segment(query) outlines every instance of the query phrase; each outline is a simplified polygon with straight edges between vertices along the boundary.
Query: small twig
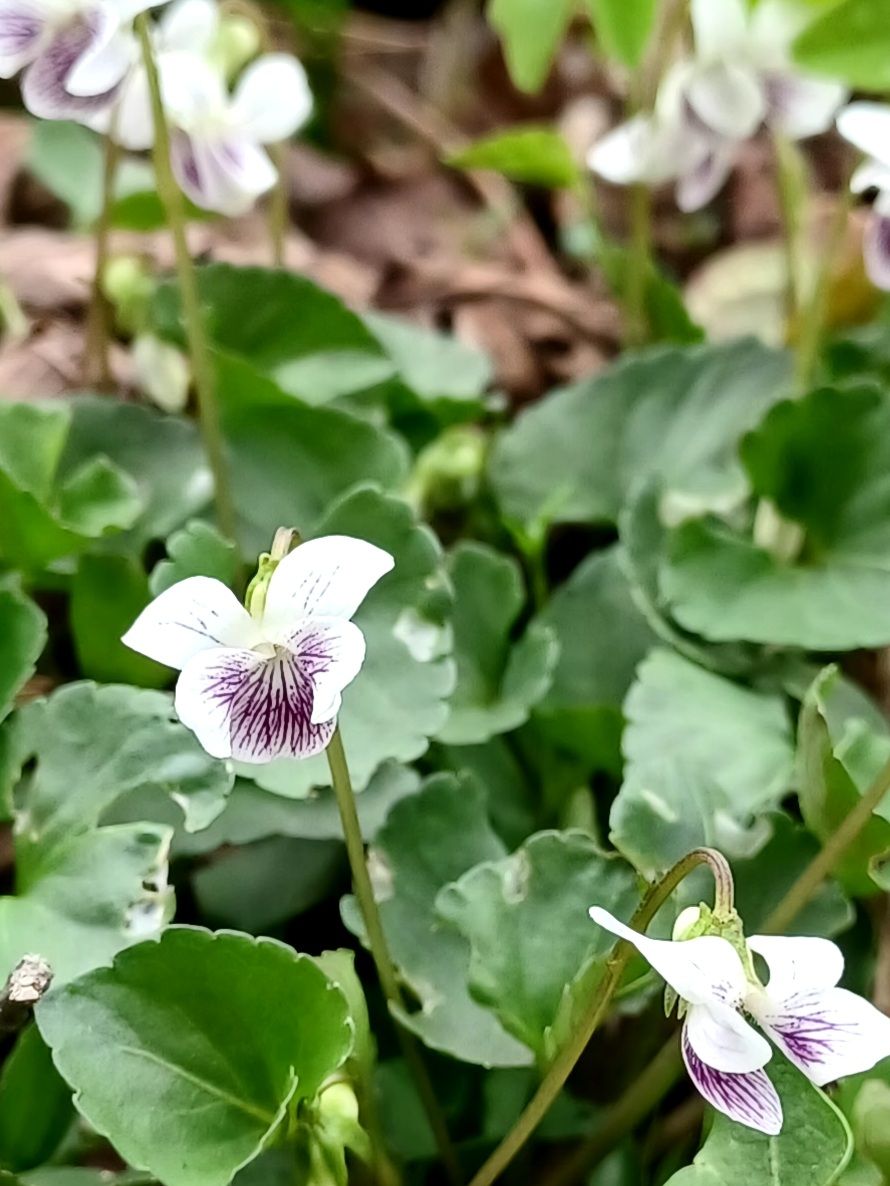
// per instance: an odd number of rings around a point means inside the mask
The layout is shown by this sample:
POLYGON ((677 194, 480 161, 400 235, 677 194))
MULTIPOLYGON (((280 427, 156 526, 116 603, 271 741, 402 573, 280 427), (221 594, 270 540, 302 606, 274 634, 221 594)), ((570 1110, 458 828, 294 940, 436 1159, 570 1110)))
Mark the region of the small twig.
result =
POLYGON ((41 955, 29 954, 23 957, 10 974, 0 994, 0 1036, 8 1038, 20 1032, 30 1020, 35 1006, 49 988, 53 978, 53 972, 47 961, 41 955))

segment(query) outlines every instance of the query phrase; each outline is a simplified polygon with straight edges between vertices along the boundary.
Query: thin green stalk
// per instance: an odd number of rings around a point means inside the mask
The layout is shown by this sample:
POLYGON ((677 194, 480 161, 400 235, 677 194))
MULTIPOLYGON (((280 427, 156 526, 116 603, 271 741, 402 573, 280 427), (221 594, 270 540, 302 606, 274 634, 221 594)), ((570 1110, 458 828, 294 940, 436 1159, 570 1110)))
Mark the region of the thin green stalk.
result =
POLYGON ((357 900, 364 924, 370 950, 385 997, 393 1014, 404 1058, 412 1074, 445 1168, 451 1182, 457 1186, 461 1181, 461 1172, 434 1089, 414 1038, 402 1028, 399 1018, 405 1011, 405 1003, 388 946, 373 890, 365 856, 365 849, 346 757, 340 732, 337 727, 328 746, 327 755, 333 787, 338 807, 357 900))
POLYGON ((796 375, 799 389, 803 392, 812 381, 819 355, 828 307, 828 300, 834 268, 839 251, 844 241, 853 200, 853 192, 847 184, 839 197, 824 249, 821 253, 809 301, 801 310, 796 365, 796 375))
POLYGON ((800 174, 800 157, 793 143, 779 133, 774 133, 773 142, 776 170, 776 182, 783 227, 787 274, 785 301, 786 330, 789 334, 798 319, 798 304, 800 293, 800 240, 803 187, 800 174))
MULTIPOLYGON (((591 1038, 606 1015, 627 964, 635 949, 622 939, 616 945, 607 963, 605 973, 577 1030, 557 1056, 514 1126, 473 1178, 469 1186, 491 1186, 523 1147, 560 1093, 591 1038)), ((644 932, 661 907, 687 875, 704 863, 714 871, 717 885, 715 905, 718 909, 726 903, 727 886, 731 884, 731 875, 724 859, 720 854, 708 849, 696 849, 681 860, 649 891, 630 922, 632 929, 644 932)))
POLYGON ((147 14, 141 13, 136 22, 148 84, 154 128, 154 147, 153 154, 158 192, 164 207, 173 241, 181 296, 183 318, 198 406, 200 428, 213 479, 216 510, 221 531, 232 540, 236 539, 236 519, 229 481, 217 401, 214 371, 203 323, 195 269, 188 248, 184 199, 172 171, 170 132, 163 104, 159 77, 153 51, 147 14))
POLYGON ((270 155, 277 174, 277 178, 269 198, 268 221, 273 267, 280 268, 284 266, 286 237, 289 218, 289 206, 287 180, 285 174, 286 163, 284 144, 277 144, 269 148, 270 155))
POLYGON ((95 262, 87 318, 87 335, 83 364, 84 382, 101 390, 110 390, 113 385, 109 356, 109 306, 103 291, 103 281, 110 254, 111 215, 114 199, 114 189, 120 152, 114 138, 116 120, 112 117, 112 124, 104 141, 102 188, 100 214, 95 226, 95 262))
POLYGON ((827 877, 833 872, 843 855, 869 822, 874 812, 890 790, 890 759, 882 768, 870 786, 802 873, 792 885, 778 905, 769 916, 763 927, 764 933, 781 933, 811 899, 827 877))
POLYGON ((630 205, 630 250, 625 299, 627 323, 627 345, 639 346, 645 343, 649 335, 649 327, 646 302, 647 279, 650 266, 652 235, 652 203, 649 188, 643 184, 636 184, 631 188, 630 205))

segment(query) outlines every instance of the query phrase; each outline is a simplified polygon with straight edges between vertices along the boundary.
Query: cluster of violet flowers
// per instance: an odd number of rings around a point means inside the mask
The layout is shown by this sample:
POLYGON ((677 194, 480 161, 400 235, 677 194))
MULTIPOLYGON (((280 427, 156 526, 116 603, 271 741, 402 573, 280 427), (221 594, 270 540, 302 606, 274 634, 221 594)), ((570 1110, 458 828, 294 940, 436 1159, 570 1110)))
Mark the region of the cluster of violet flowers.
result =
POLYGON ((785 0, 762 0, 752 7, 744 0, 690 0, 693 50, 672 64, 663 76, 652 112, 636 115, 595 143, 587 161, 593 172, 614 184, 674 185, 678 207, 687 213, 699 210, 712 200, 728 180, 743 145, 763 127, 792 142, 826 132, 833 126, 867 157, 851 180, 853 191, 879 190, 865 239, 864 256, 868 275, 879 288, 890 289, 890 106, 871 102, 847 102, 848 90, 836 81, 804 75, 792 63, 791 46, 810 18, 805 7, 785 0))
MULTIPOLYGON (((216 0, 175 0, 152 26, 151 37, 164 109, 171 133, 171 164, 181 190, 199 207, 227 215, 241 214, 276 183, 277 171, 265 147, 290 136, 309 118, 313 102, 305 72, 296 58, 284 53, 264 53, 245 67, 232 89, 224 53, 220 52, 224 21, 216 0)), ((21 94, 26 108, 38 118, 76 121, 105 134, 125 148, 136 151, 151 149, 155 136, 148 77, 133 22, 156 4, 158 0, 0 0, 0 77, 9 78, 21 72, 21 94)))

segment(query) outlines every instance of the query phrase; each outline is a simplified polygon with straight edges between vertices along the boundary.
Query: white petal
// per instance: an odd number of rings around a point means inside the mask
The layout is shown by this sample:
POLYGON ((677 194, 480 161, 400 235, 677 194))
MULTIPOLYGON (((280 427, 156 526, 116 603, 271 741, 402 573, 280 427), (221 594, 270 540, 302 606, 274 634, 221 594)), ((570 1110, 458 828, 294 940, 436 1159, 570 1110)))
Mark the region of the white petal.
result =
POLYGON ((748 15, 745 0, 692 0, 690 13, 694 30, 696 55, 702 58, 715 58, 738 51, 744 45, 747 33, 748 15))
POLYGON ((31 61, 39 52, 48 34, 47 7, 38 0, 8 0, 0 5, 0 77, 9 78, 31 61))
POLYGON ((752 994, 747 1006, 762 1027, 787 1056, 818 1087, 846 1076, 868 1070, 890 1054, 890 1019, 858 995, 840 988, 829 988, 821 990, 802 991, 783 999, 777 999, 770 990, 752 994))
POLYGON ((682 941, 651 939, 632 930, 601 907, 593 906, 589 912, 591 919, 605 929, 633 944, 655 970, 689 1004, 739 1004, 747 987, 746 976, 739 956, 728 941, 718 936, 702 936, 682 941))
POLYGON ((242 139, 204 140, 199 135, 180 132, 171 137, 171 162, 179 185, 197 206, 233 217, 246 213, 259 195, 273 187, 277 176, 274 166, 265 151, 257 145, 242 139))
POLYGON ((863 245, 863 255, 866 271, 873 284, 884 291, 890 291, 890 210, 886 216, 878 210, 876 205, 869 219, 865 231, 863 245))
POLYGON ((122 146, 132 151, 143 151, 148 149, 154 144, 154 123, 152 113, 146 71, 138 63, 131 72, 123 85, 118 103, 116 118, 114 122, 115 134, 114 138, 122 146))
POLYGON ((764 77, 768 102, 767 121, 789 138, 798 140, 826 132, 832 125, 839 109, 849 94, 843 85, 831 81, 808 78, 785 72, 773 72, 764 77))
POLYGON ((762 1067, 770 1060, 772 1053, 769 1044, 763 1036, 755 1031, 733 1006, 714 1003, 707 1005, 691 1005, 686 1018, 686 1038, 700 1060, 714 1070, 735 1073, 754 1071, 762 1067))
POLYGON ((254 651, 214 647, 194 657, 182 671, 176 686, 175 707, 182 723, 194 731, 203 747, 214 757, 228 757, 251 764, 264 763, 280 757, 303 758, 321 752, 330 741, 335 725, 333 720, 317 725, 311 722, 313 693, 311 680, 301 669, 295 656, 284 653, 267 659, 254 651))
POLYGON ((301 622, 283 643, 297 660, 301 671, 311 680, 313 690, 312 723, 319 724, 331 720, 339 710, 342 691, 351 683, 361 669, 365 655, 365 640, 361 630, 350 621, 339 619, 312 618, 301 622))
POLYGON ((769 969, 768 993, 778 999, 801 990, 830 988, 838 983, 843 973, 844 961, 839 947, 828 939, 806 936, 752 936, 748 941, 748 947, 763 958, 769 969))
POLYGON ((122 639, 128 647, 170 667, 182 668, 196 655, 211 648, 226 647, 251 647, 261 641, 257 625, 232 592, 220 581, 204 576, 194 576, 178 582, 163 592, 144 609, 122 639))
POLYGON ((219 28, 219 9, 214 0, 177 0, 165 10, 157 28, 158 52, 178 51, 196 54, 205 54, 210 48, 219 28))
POLYGON ((703 144, 702 151, 698 158, 692 165, 678 180, 676 189, 677 203, 681 210, 688 213, 701 209, 711 201, 723 187, 728 179, 735 162, 736 146, 732 141, 715 141, 709 144, 703 144))
POLYGON ((283 559, 273 574, 267 591, 263 627, 271 640, 284 639, 302 618, 317 617, 348 619, 352 617, 370 590, 394 565, 393 557, 386 551, 366 541, 348 536, 326 536, 303 543, 283 559))
POLYGON ((718 62, 696 71, 687 84, 687 99, 696 116, 710 129, 723 136, 739 140, 746 139, 756 131, 766 115, 767 107, 765 90, 757 73, 752 69, 729 62, 718 62))
POLYGON ((110 91, 121 83, 130 68, 138 57, 138 45, 131 31, 108 24, 79 59, 70 72, 66 81, 66 89, 72 94, 78 96, 91 96, 100 95, 110 91))
POLYGON ((890 105, 873 102, 859 101, 850 104, 840 112, 837 118, 837 126, 841 135, 865 154, 890 167, 890 105))
POLYGON ((161 55, 158 65, 162 92, 167 115, 173 125, 190 133, 194 131, 206 133, 207 127, 217 129, 225 124, 228 110, 229 99, 222 76, 206 59, 189 52, 170 51, 161 55))
POLYGON ((781 1103, 775 1089, 764 1070, 760 1069, 744 1073, 721 1072, 703 1063, 689 1043, 687 1029, 685 1025, 681 1041, 684 1062, 693 1084, 706 1101, 719 1111, 739 1123, 769 1135, 776 1135, 781 1131, 783 1120, 781 1103))
POLYGON ((594 145, 588 156, 588 166, 595 173, 613 184, 624 185, 639 182, 656 185, 676 175, 676 161, 673 157, 673 142, 664 125, 659 121, 647 116, 636 116, 607 134, 594 145))
POLYGON ((21 89, 23 101, 30 112, 40 118, 55 119, 76 119, 93 114, 109 106, 115 99, 115 90, 88 96, 73 95, 67 88, 67 81, 80 58, 94 46, 97 39, 104 36, 104 17, 100 10, 92 9, 82 13, 59 29, 24 73, 21 89))
POLYGON ((286 54, 268 54, 256 60, 245 70, 238 83, 232 99, 231 114, 236 127, 249 139, 263 144, 267 144, 286 139, 305 123, 312 111, 313 101, 305 71, 296 58, 286 54))
POLYGON ((853 172, 850 182, 850 187, 853 193, 861 193, 873 188, 890 192, 890 165, 885 165, 873 160, 869 159, 862 162, 853 172))

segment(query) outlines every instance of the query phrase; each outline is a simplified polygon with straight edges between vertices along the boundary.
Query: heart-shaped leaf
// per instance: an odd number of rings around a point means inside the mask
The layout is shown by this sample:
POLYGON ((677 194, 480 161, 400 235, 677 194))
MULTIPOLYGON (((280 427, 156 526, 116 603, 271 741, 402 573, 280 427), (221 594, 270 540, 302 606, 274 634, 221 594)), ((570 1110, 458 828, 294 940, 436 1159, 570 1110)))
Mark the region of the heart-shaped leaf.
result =
POLYGON ((39 608, 23 594, 12 588, 0 588, 0 721, 4 718, 11 709, 15 695, 33 673, 36 662, 45 645, 47 634, 46 618, 39 608))

